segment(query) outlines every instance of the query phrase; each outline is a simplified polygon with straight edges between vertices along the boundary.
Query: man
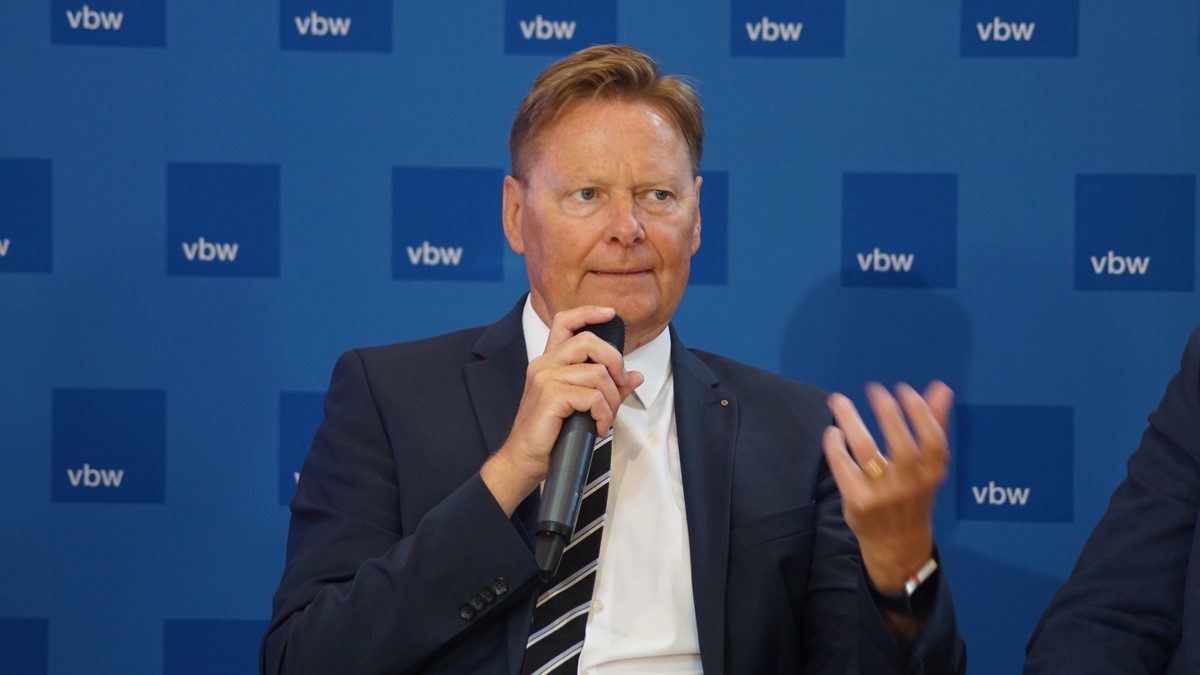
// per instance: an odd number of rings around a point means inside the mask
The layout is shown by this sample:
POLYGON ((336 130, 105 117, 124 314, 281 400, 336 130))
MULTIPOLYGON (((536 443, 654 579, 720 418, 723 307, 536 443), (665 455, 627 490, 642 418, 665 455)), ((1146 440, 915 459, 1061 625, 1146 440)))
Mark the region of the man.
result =
POLYGON ((1178 373, 1171 379, 1135 453, 1129 458, 1127 478, 1116 488, 1108 509, 1091 535, 1071 575, 1049 604, 1027 647, 1026 673, 1065 675, 1200 674, 1200 539, 1197 535, 1197 520, 1200 515, 1200 330, 1191 333, 1178 373))
POLYGON ((325 414, 293 500, 288 559, 261 654, 263 672, 346 673, 455 672, 961 673, 965 659, 945 581, 936 571, 930 522, 933 495, 945 472, 948 455, 942 430, 952 396, 941 384, 922 397, 904 386, 897 401, 880 387, 870 393, 889 445, 890 462, 877 448, 849 401, 776 376, 683 346, 669 324, 687 282, 690 258, 700 245, 702 114, 694 91, 678 79, 660 76, 652 59, 628 47, 602 46, 576 53, 542 72, 517 113, 510 140, 514 173, 504 181, 502 219, 509 245, 526 260, 531 293, 497 324, 413 343, 349 352, 334 369, 325 414), (598 561, 542 587, 530 543, 541 483, 564 418, 577 411, 589 412, 601 434, 613 426, 610 476, 598 528, 575 536, 599 547, 598 561), (616 312, 626 322, 625 356, 582 327, 611 320, 616 312), (560 592, 588 589, 583 602, 560 620, 543 616, 560 592), (576 628, 579 634, 535 663, 534 651, 576 628), (842 430, 830 428, 830 407, 842 430))

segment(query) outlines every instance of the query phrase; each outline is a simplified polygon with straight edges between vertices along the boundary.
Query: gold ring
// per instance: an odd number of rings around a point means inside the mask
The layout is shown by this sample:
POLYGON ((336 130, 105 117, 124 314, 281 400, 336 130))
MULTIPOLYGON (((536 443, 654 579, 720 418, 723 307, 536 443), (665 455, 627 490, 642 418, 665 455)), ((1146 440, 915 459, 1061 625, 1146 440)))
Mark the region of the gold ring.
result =
POLYGON ((862 469, 869 479, 876 480, 882 477, 886 470, 888 462, 881 454, 870 459, 862 465, 862 469))

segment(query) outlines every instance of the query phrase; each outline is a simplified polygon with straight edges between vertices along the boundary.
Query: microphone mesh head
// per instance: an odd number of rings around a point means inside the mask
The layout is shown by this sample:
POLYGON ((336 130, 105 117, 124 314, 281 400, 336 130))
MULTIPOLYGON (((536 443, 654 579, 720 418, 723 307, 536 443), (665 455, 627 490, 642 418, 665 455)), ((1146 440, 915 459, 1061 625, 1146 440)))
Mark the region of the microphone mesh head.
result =
POLYGON ((624 353, 625 333, 625 326, 623 321, 618 315, 614 315, 613 319, 603 323, 585 326, 582 330, 592 332, 608 343, 612 345, 620 352, 624 353))

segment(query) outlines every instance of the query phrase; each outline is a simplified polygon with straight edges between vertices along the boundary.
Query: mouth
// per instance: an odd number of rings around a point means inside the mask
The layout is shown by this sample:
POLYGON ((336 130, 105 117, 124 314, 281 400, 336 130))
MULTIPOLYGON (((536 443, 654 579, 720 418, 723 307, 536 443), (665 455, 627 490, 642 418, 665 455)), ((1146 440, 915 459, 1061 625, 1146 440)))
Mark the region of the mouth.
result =
POLYGON ((609 277, 632 277, 640 275, 649 274, 651 270, 644 268, 636 269, 611 269, 593 270, 592 274, 609 277))

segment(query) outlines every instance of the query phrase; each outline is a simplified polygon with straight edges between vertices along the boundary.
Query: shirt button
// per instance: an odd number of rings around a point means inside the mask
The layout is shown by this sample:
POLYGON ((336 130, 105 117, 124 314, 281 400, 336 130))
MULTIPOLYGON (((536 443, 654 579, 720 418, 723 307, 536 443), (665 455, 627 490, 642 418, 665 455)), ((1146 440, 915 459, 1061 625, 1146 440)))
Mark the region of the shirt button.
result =
POLYGON ((604 605, 602 601, 598 600, 594 600, 591 607, 591 611, 597 613, 604 611, 604 605))

